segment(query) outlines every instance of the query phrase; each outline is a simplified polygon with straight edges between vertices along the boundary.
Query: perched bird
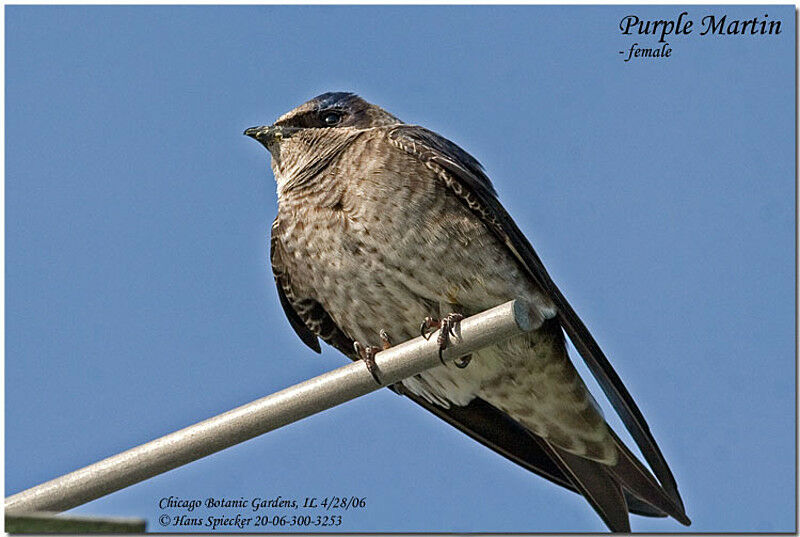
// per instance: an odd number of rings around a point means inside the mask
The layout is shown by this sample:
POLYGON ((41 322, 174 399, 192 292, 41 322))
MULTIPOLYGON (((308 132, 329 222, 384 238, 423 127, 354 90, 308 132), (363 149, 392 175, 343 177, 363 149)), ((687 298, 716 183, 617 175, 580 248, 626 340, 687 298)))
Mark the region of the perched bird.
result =
POLYGON ((655 517, 671 516, 684 525, 689 524, 674 478, 637 405, 587 329, 547 273, 538 255, 504 208, 479 162, 452 142, 423 127, 405 124, 395 116, 351 93, 323 93, 280 117, 273 125, 247 129, 245 133, 269 149, 278 193, 278 211, 271 234, 271 260, 280 302, 293 329, 308 346, 320 353, 318 337, 354 360, 363 359, 379 382, 372 355, 392 339, 403 341, 438 328, 441 346, 458 320, 518 297, 531 303, 536 329, 482 350, 457 363, 437 366, 391 387, 515 463, 585 497, 611 531, 630 532, 628 512, 655 517), (644 455, 655 477, 615 435, 568 356, 564 332, 575 345, 644 455))

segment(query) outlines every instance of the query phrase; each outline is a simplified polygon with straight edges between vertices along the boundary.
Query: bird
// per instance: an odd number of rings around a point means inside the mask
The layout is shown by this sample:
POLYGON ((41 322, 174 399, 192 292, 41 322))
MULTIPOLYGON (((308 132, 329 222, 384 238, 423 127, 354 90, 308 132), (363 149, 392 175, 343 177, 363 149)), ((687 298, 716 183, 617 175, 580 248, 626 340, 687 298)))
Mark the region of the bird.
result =
POLYGON ((485 348, 455 363, 444 363, 388 387, 411 400, 494 451, 547 480, 582 495, 612 532, 630 532, 630 513, 652 517, 670 516, 683 525, 691 525, 674 477, 638 406, 587 328, 547 272, 536 251, 503 206, 481 163, 456 144, 423 126, 408 124, 352 92, 326 92, 296 107, 269 125, 249 128, 243 132, 269 150, 279 203, 270 238, 270 259, 279 301, 292 328, 306 345, 320 354, 320 339, 353 360, 363 360, 380 384, 373 354, 393 343, 437 332, 441 349, 462 318, 520 297, 529 303, 535 329, 485 348), (613 430, 568 355, 565 338, 569 337, 636 443, 652 472, 638 459, 613 430))

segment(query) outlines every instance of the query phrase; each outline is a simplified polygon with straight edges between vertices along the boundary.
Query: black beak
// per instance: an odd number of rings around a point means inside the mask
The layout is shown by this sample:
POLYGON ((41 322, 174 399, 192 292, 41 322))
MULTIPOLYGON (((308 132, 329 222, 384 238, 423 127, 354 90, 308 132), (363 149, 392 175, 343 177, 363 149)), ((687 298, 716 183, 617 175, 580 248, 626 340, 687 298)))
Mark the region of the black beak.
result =
POLYGON ((273 141, 275 132, 275 127, 269 126, 259 126, 246 129, 243 134, 252 138, 258 141, 264 145, 267 145, 273 141))
POLYGON ((273 126, 261 126, 249 128, 242 133, 258 141, 268 149, 274 144, 279 142, 283 139, 290 137, 292 133, 298 129, 289 127, 285 127, 272 125, 273 126))
POLYGON ((246 129, 243 134, 252 138, 257 139, 257 137, 258 133, 262 131, 264 129, 266 129, 266 127, 252 127, 247 129, 246 129))

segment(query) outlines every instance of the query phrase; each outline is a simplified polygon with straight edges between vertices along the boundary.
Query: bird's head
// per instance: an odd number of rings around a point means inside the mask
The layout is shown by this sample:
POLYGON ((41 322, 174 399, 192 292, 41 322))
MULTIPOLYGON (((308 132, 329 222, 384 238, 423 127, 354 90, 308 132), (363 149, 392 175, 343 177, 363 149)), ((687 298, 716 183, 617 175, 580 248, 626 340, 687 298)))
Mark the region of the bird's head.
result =
POLYGON ((336 147, 344 145, 358 131, 370 128, 403 123, 401 121, 378 106, 369 103, 353 93, 341 92, 329 92, 316 97, 281 116, 273 125, 254 127, 245 130, 244 134, 258 141, 268 149, 272 156, 272 167, 280 186, 282 176, 291 175, 302 172, 311 163, 306 161, 332 153, 336 147))

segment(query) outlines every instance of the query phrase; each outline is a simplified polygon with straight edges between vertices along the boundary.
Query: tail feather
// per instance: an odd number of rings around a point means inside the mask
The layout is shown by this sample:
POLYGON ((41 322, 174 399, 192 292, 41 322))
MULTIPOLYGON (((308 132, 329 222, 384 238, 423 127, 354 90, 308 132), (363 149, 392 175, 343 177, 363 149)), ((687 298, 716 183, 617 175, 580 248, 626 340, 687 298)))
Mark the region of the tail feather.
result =
POLYGON ((623 490, 628 508, 630 513, 636 514, 642 516, 658 518, 665 518, 669 516, 664 512, 647 503, 631 493, 630 490, 623 490))
POLYGON ((685 513, 683 504, 679 496, 675 497, 667 492, 664 487, 660 486, 652 475, 621 441, 610 428, 608 428, 616 444, 619 453, 617 465, 607 467, 608 471, 619 481, 626 490, 636 497, 671 516, 681 523, 687 526, 692 523, 685 513))
POLYGON ((661 486, 646 468, 619 439, 614 432, 610 431, 619 452, 617 464, 612 466, 607 465, 569 453, 536 435, 531 435, 534 439, 559 467, 562 472, 571 480, 574 486, 586 499, 612 532, 630 532, 629 511, 656 517, 671 516, 688 527, 692 521, 687 517, 680 497, 675 498, 661 486))
POLYGON ((627 533, 631 531, 628 513, 628 509, 621 485, 610 473, 605 470, 607 466, 592 460, 583 458, 564 451, 538 436, 532 435, 534 438, 568 476, 578 490, 586 499, 612 532, 627 533))
MULTIPOLYGON (((592 486, 591 475, 608 471, 608 466, 575 456, 560 457, 553 445, 523 427, 509 416, 479 398, 464 407, 453 406, 447 409, 430 403, 404 389, 402 393, 423 407, 483 444, 519 465, 561 486, 586 497, 595 510, 602 509, 606 512, 612 509, 612 501, 602 502, 603 489, 611 487, 603 478, 604 487, 592 486)), ((620 451, 618 460, 622 460, 628 471, 622 471, 620 476, 614 476, 615 481, 621 481, 625 503, 629 512, 643 516, 662 518, 668 516, 667 511, 676 511, 674 515, 681 515, 683 523, 687 523, 680 498, 670 504, 671 508, 661 509, 652 504, 663 504, 665 499, 653 500, 657 494, 643 492, 657 487, 650 476, 649 484, 643 487, 632 477, 638 473, 649 474, 612 431, 610 431, 620 451), (637 471, 631 471, 627 462, 633 465, 637 471)), ((614 517, 604 516, 603 520, 609 525, 609 519, 620 519, 623 515, 618 512, 614 517)), ((616 497, 617 510, 621 509, 621 505, 616 497)), ((392 390, 401 391, 399 387, 393 386, 392 390)))

